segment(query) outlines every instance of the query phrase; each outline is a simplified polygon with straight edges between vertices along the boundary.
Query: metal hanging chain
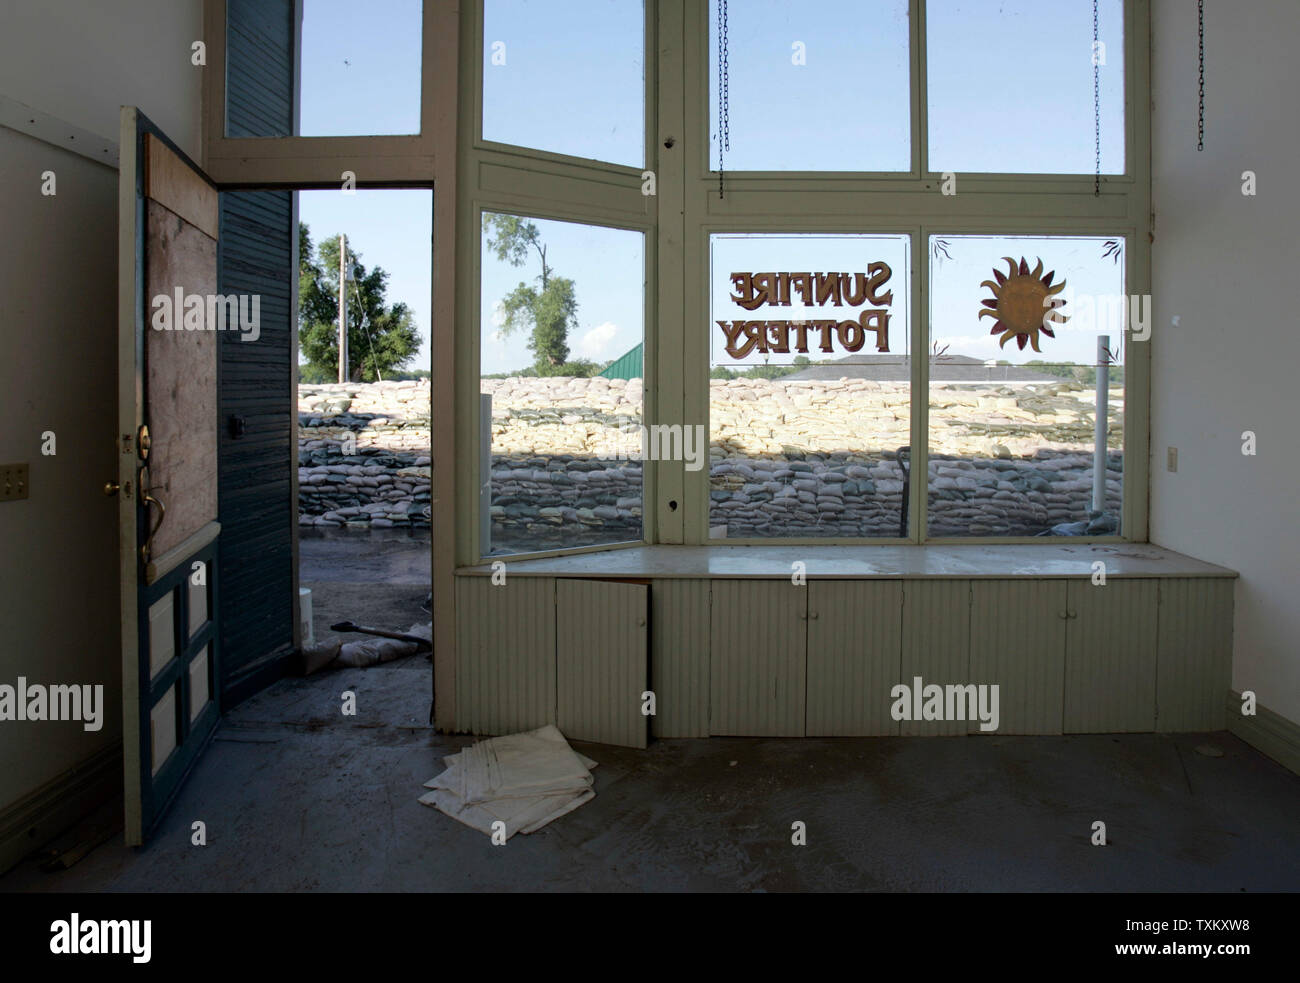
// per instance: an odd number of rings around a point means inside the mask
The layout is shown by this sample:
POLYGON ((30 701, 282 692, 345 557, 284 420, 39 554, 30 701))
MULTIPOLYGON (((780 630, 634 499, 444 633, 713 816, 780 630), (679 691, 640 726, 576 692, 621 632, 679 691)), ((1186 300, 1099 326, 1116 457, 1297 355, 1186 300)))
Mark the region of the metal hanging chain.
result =
POLYGON ((718 173, 719 177, 719 199, 724 197, 723 181, 724 159, 724 151, 730 151, 729 134, 729 77, 728 26, 728 0, 719 0, 718 45, 720 68, 718 77, 719 95, 718 143, 719 153, 718 173))
POLYGON ((1198 151, 1204 151, 1204 110, 1205 106, 1204 87, 1205 78, 1204 69, 1204 0, 1198 0, 1198 45, 1199 79, 1198 130, 1198 151))
POLYGON ((1094 80, 1094 130, 1095 164, 1094 196, 1099 198, 1100 192, 1101 153, 1100 144, 1100 118, 1098 45, 1099 39, 1098 16, 1098 0, 1093 0, 1093 37, 1092 56, 1094 80))

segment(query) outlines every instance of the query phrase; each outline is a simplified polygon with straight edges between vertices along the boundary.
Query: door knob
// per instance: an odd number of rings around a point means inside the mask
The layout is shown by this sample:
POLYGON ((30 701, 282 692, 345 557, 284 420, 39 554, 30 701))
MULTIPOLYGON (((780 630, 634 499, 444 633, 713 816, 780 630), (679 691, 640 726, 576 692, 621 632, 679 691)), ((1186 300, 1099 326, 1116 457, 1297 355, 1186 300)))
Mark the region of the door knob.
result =
POLYGON ((103 493, 107 496, 111 497, 116 495, 120 489, 120 483, 111 481, 105 483, 103 487, 103 493))

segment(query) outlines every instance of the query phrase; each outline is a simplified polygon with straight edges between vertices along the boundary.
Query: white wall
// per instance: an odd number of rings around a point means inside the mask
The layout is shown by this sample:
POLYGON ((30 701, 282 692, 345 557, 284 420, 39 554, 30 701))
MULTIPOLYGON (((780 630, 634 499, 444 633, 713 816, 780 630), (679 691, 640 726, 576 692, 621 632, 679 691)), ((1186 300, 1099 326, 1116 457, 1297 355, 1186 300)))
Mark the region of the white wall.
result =
POLYGON ((0 23, 0 93, 116 142, 119 135, 119 107, 135 104, 194 160, 200 160, 201 134, 200 95, 203 68, 191 65, 191 45, 202 38, 201 0, 5 0, 0 23))
MULTIPOLYGON (((107 710, 104 730, 88 734, 79 723, 0 722, 0 812, 103 749, 121 742, 116 506, 100 489, 115 475, 117 288, 117 171, 31 137, 0 126, 0 286, 3 357, 0 361, 0 461, 31 464, 30 499, 0 506, 0 683, 14 684, 20 674, 31 682, 104 684, 107 710), (42 457, 40 434, 55 431, 58 455, 42 457), (41 195, 41 172, 56 173, 57 195, 41 195)), ((197 160, 200 148, 200 71, 189 62, 190 43, 199 37, 202 0, 135 0, 125 4, 95 0, 6 0, 0 20, 0 93, 117 143, 120 104, 137 104, 197 160)))
POLYGON ((1300 3, 1269 0, 1206 3, 1206 100, 1205 151, 1197 152, 1197 11, 1191 0, 1156 0, 1153 4, 1153 199, 1154 203, 1151 541, 1237 570, 1242 575, 1236 589, 1233 689, 1256 691, 1260 704, 1300 724, 1300 505, 1300 330, 1294 300, 1300 277, 1300 195, 1295 178, 1300 155, 1300 62, 1294 51, 1300 32, 1300 3), (1257 174, 1257 197, 1242 196, 1242 172, 1257 174), (1257 456, 1243 456, 1241 433, 1257 434, 1257 456), (1166 472, 1166 449, 1178 447, 1178 473, 1166 472))

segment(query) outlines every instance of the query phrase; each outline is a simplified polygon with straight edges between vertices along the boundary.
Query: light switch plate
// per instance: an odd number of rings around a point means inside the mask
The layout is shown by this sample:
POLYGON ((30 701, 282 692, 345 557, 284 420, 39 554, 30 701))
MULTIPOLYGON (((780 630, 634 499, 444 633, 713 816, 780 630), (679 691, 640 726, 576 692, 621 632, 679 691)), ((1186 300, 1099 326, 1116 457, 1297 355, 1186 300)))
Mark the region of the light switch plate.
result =
POLYGON ((1167 471, 1173 473, 1178 471, 1178 449, 1170 445, 1167 449, 1167 471))
POLYGON ((8 501, 23 500, 28 498, 29 479, 28 480, 29 467, 28 463, 18 463, 0 465, 0 501, 8 501))

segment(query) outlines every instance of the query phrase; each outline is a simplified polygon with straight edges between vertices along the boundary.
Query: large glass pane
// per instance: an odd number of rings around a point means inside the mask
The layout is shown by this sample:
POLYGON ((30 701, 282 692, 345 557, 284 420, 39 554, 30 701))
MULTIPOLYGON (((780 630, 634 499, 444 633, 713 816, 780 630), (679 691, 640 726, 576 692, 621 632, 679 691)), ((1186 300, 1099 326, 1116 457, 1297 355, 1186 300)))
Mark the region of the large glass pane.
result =
POLYGON ((387 135, 416 134, 420 133, 422 38, 422 0, 371 0, 362 6, 345 0, 304 0, 301 39, 300 134, 306 136, 387 135))
POLYGON ((718 169, 720 138, 730 146, 723 146, 723 170, 867 171, 907 171, 911 169, 909 18, 907 0, 750 0, 725 4, 725 66, 719 39, 721 0, 710 0, 710 168, 718 169), (726 112, 720 113, 719 79, 725 81, 726 112))
POLYGON ((644 9, 637 0, 564 0, 563 4, 536 0, 485 0, 483 45, 483 136, 486 140, 637 167, 645 161, 644 9))
MULTIPOLYGON (((929 536, 1113 535, 1119 533, 1122 501, 1125 318, 1124 238, 942 235, 930 238, 931 304, 929 415, 928 530, 929 536), (1100 409, 1107 426, 1099 443, 1094 427, 1100 409)), ((1149 301, 1137 316, 1149 319, 1149 301)))
MULTIPOLYGON (((935 172, 1093 173, 1095 168, 1092 4, 1075 0, 932 0, 926 4, 928 96, 929 166, 935 172)), ((1114 174, 1124 172, 1124 41, 1122 0, 1100 0, 1098 7, 1098 46, 1096 53, 1100 102, 1101 173, 1114 174)))
POLYGON ((909 363, 910 237, 903 235, 716 234, 711 238, 710 523, 712 538, 824 538, 899 537, 906 532, 905 492, 910 424, 910 367, 909 363))
POLYGON ((644 310, 644 234, 640 232, 488 213, 483 221, 481 357, 482 459, 488 475, 481 504, 488 527, 483 552, 495 555, 640 540, 642 536, 642 429, 644 310))

